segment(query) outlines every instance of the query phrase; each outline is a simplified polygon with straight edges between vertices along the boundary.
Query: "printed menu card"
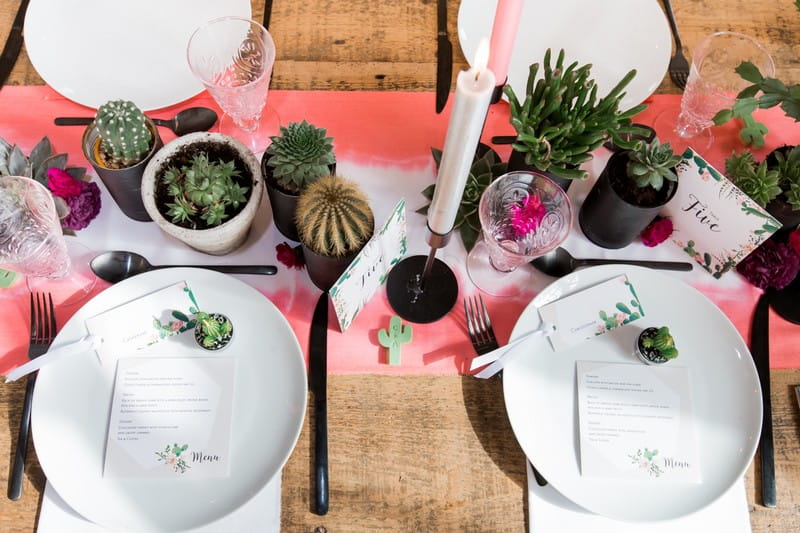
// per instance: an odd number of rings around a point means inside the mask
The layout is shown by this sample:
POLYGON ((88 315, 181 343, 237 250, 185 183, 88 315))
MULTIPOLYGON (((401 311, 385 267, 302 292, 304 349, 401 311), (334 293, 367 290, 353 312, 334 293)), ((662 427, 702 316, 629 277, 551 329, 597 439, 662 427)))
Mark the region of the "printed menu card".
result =
POLYGON ((627 480, 673 481, 699 483, 701 476, 692 410, 688 369, 683 367, 577 361, 577 370, 581 472, 583 476, 627 480))
POLYGON ((210 357, 178 358, 122 358, 118 361, 105 458, 104 476, 154 478, 170 477, 191 479, 229 476, 232 397, 235 377, 235 359, 210 357))

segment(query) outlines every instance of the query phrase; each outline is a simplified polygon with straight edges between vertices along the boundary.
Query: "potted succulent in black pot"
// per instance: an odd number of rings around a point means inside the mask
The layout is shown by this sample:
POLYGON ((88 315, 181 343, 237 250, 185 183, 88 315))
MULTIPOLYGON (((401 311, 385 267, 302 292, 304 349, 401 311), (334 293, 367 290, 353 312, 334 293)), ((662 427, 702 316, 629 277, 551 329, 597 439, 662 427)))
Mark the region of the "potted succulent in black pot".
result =
POLYGON ((374 231, 374 217, 366 197, 356 183, 341 177, 329 176, 320 179, 308 187, 299 198, 296 220, 307 270, 312 282, 323 291, 329 290, 372 236, 374 231))
POLYGON ((214 255, 225 255, 242 245, 255 218, 264 187, 257 158, 245 145, 233 138, 219 133, 197 132, 180 137, 165 145, 147 165, 142 182, 142 198, 148 213, 163 231, 200 251, 214 255))
POLYGON ((82 148, 85 156, 95 170, 114 200, 126 216, 138 221, 150 221, 151 219, 142 202, 141 185, 144 170, 149 161, 163 144, 155 125, 133 102, 122 100, 112 100, 100 106, 94 120, 85 130, 82 139, 82 148))
POLYGON ((661 327, 649 327, 643 330, 636 339, 636 352, 640 360, 648 364, 662 364, 678 357, 679 353, 675 345, 675 341, 667 326, 661 327))
POLYGON ((542 77, 538 81, 539 63, 530 66, 524 102, 520 102, 509 84, 505 86, 504 91, 509 100, 512 125, 517 133, 508 165, 508 171, 532 170, 544 173, 566 190, 573 179, 586 179, 589 173, 579 168, 582 163, 591 159, 593 151, 609 140, 617 146, 628 149, 634 146, 633 136, 646 136, 648 132, 633 124, 631 118, 647 107, 640 104, 626 111, 618 110, 625 89, 637 72, 632 70, 604 97, 598 99, 596 82, 590 77, 591 64, 579 66, 576 61, 566 67, 564 49, 559 52, 555 65, 551 67, 551 53, 548 49, 544 56, 542 77))
POLYGON ((232 323, 228 317, 220 313, 208 313, 201 311, 194 316, 195 323, 194 334, 195 340, 199 346, 207 350, 214 351, 224 348, 231 342, 234 331, 232 323))
POLYGON ((655 217, 661 208, 674 196, 678 186, 675 168, 681 158, 675 154, 668 143, 661 144, 657 137, 650 143, 639 142, 633 149, 614 153, 583 203, 579 213, 580 226, 587 238, 599 246, 612 249, 621 248, 630 244, 655 217))
POLYGON ((326 136, 326 130, 315 126, 305 121, 297 123, 289 123, 286 127, 280 126, 280 134, 271 138, 272 142, 262 157, 261 166, 266 183, 275 225, 284 236, 295 241, 300 241, 295 219, 299 196, 308 186, 324 176, 334 175, 336 161, 331 138, 326 136))

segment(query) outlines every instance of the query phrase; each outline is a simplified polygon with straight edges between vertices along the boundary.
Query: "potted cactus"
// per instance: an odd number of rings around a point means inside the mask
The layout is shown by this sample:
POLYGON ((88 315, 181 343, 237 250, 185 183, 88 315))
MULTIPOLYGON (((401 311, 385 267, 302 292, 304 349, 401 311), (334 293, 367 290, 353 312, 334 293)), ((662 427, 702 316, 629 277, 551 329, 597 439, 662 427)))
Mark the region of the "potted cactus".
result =
POLYGON ((356 183, 341 177, 329 176, 320 179, 308 187, 300 196, 297 208, 296 221, 308 273, 313 283, 323 291, 328 291, 371 237, 374 231, 374 217, 366 197, 356 183))
POLYGON ((298 241, 299 236, 295 221, 298 197, 308 186, 324 176, 334 175, 335 171, 335 155, 333 151, 332 138, 326 136, 326 130, 315 126, 305 121, 297 123, 290 123, 286 126, 281 126, 279 135, 271 137, 272 142, 263 155, 261 162, 262 171, 266 182, 275 225, 282 234, 291 240, 298 241))
POLYGON ((195 340, 199 346, 207 350, 214 351, 221 349, 228 345, 232 339, 234 330, 232 323, 228 317, 220 313, 208 313, 201 311, 194 316, 196 324, 194 330, 194 336, 195 340))
POLYGON ((588 174, 578 166, 592 158, 591 152, 603 145, 607 141, 612 141, 616 146, 629 149, 635 145, 633 138, 647 136, 648 132, 633 124, 630 118, 645 109, 645 105, 638 105, 626 111, 619 110, 619 104, 624 95, 624 89, 637 73, 632 69, 606 96, 598 99, 596 82, 590 76, 591 65, 578 66, 576 61, 566 67, 564 49, 559 52, 555 65, 551 67, 551 51, 547 49, 543 63, 543 75, 538 81, 539 63, 530 66, 524 102, 520 102, 509 84, 503 88, 509 101, 511 117, 510 121, 517 133, 507 171, 524 170, 535 170, 546 174, 566 190, 572 179, 586 179, 588 174))
POLYGON ((579 223, 586 237, 599 246, 606 248, 621 248, 630 244, 655 217, 659 211, 674 195, 677 190, 677 176, 675 167, 681 159, 673 151, 669 142, 662 144, 656 136, 650 143, 638 142, 633 149, 614 153, 583 203, 579 212, 579 223))
POLYGON ((636 343, 636 352, 639 358, 647 364, 662 364, 679 356, 679 353, 675 345, 675 341, 670 332, 668 327, 649 327, 642 331, 637 338, 636 343))
POLYGON ((105 103, 99 107, 94 121, 85 129, 82 140, 82 146, 85 157, 92 165, 114 200, 126 216, 138 221, 150 221, 151 219, 143 205, 141 197, 141 182, 145 166, 155 153, 163 144, 153 121, 144 115, 133 102, 121 100, 114 100, 105 103))
POLYGON ((219 133, 197 132, 179 137, 161 148, 146 167, 142 183, 142 199, 147 212, 163 231, 200 251, 214 255, 225 255, 243 244, 256 215, 263 191, 263 183, 257 158, 246 146, 234 138, 219 133))

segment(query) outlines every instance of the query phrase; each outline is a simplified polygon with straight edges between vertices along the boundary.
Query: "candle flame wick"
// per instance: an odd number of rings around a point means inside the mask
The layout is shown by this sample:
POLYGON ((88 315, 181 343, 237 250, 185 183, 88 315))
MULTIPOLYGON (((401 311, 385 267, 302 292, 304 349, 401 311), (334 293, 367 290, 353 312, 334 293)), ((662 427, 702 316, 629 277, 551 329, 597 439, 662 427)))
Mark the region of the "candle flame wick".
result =
POLYGON ((487 68, 489 57, 489 39, 485 37, 481 39, 481 40, 476 51, 472 65, 475 71, 475 79, 477 80, 481 72, 487 68))

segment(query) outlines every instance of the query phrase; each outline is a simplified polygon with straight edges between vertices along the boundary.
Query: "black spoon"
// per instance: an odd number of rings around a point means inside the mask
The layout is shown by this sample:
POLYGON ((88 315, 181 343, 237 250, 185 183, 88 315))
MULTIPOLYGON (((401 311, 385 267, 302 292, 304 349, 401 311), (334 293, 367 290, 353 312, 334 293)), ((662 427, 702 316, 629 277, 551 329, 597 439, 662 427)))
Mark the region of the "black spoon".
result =
MULTIPOLYGON (((217 122, 218 116, 214 110, 203 107, 194 107, 183 110, 178 113, 171 120, 152 118, 154 124, 171 129, 175 134, 179 136, 189 133, 201 131, 207 131, 217 122)), ((63 126, 66 125, 88 125, 92 123, 95 118, 85 117, 59 117, 54 120, 55 125, 63 126)))
POLYGON ((578 268, 597 265, 610 264, 623 264, 647 267, 666 270, 683 271, 691 271, 693 267, 691 263, 679 262, 615 259, 575 259, 565 248, 558 248, 531 261, 532 265, 542 272, 553 277, 563 277, 578 268))
POLYGON ((100 278, 110 283, 115 283, 135 275, 156 269, 169 268, 181 266, 207 269, 230 274, 250 274, 273 275, 277 273, 277 268, 272 265, 151 265, 146 258, 136 253, 127 251, 111 251, 102 253, 90 261, 90 269, 100 278))

